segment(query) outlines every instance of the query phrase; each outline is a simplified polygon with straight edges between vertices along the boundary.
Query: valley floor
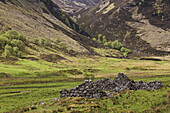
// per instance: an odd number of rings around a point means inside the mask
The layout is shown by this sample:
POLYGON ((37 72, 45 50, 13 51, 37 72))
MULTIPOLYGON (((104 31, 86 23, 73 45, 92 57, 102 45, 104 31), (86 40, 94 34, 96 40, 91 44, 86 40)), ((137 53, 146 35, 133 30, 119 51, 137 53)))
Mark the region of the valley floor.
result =
POLYGON ((116 111, 115 112, 152 112, 150 111, 156 112, 161 111, 168 112, 170 105, 170 59, 161 57, 162 61, 133 60, 129 59, 121 59, 100 57, 86 58, 73 58, 73 57, 66 60, 60 61, 57 63, 46 62, 46 61, 40 59, 35 61, 26 59, 21 59, 14 61, 5 61, 1 57, 0 64, 0 112, 26 112, 82 112, 82 110, 86 112, 97 112, 101 111, 110 112, 116 111), (120 98, 116 99, 92 99, 86 100, 83 98, 63 98, 58 101, 59 97, 59 91, 65 88, 67 89, 72 88, 84 81, 84 74, 92 74, 95 76, 95 80, 100 79, 107 77, 112 79, 120 72, 122 72, 128 76, 128 77, 137 81, 141 80, 147 82, 156 80, 158 81, 162 81, 165 86, 166 87, 159 90, 151 91, 127 91, 121 94, 114 94, 120 98), (79 102, 83 102, 82 104, 79 102))

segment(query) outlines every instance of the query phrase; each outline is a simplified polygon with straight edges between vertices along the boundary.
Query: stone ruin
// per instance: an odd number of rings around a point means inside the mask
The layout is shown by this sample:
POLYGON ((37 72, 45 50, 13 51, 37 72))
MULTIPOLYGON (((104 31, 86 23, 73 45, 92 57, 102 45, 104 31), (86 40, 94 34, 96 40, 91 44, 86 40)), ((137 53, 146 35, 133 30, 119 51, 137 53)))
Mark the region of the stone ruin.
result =
POLYGON ((85 80, 84 83, 83 83, 79 85, 74 88, 70 88, 70 90, 68 90, 64 89, 60 91, 60 97, 78 97, 95 98, 108 97, 113 98, 112 93, 106 93, 106 91, 118 93, 126 89, 133 90, 150 90, 159 89, 164 86, 161 81, 153 81, 148 83, 141 81, 136 81, 130 80, 127 76, 122 73, 119 73, 117 77, 113 80, 112 80, 108 78, 102 79, 104 80, 99 80, 95 82, 93 82, 90 80, 85 80))

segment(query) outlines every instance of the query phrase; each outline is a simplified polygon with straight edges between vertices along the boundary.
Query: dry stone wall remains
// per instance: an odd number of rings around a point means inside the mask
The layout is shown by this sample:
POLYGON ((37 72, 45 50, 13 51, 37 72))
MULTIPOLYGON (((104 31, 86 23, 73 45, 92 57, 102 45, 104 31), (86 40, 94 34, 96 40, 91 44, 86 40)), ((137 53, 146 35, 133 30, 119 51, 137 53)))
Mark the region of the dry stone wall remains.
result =
POLYGON ((161 81, 153 81, 148 83, 141 81, 134 81, 130 79, 125 75, 123 73, 119 73, 117 77, 112 80, 108 78, 102 79, 104 80, 99 80, 95 82, 93 82, 90 80, 85 80, 84 83, 83 83, 79 85, 74 88, 72 88, 69 90, 64 89, 60 91, 60 97, 78 97, 95 98, 108 97, 112 98, 113 96, 112 97, 111 93, 106 93, 106 91, 118 93, 126 89, 133 90, 152 90, 159 89, 164 86, 161 81))

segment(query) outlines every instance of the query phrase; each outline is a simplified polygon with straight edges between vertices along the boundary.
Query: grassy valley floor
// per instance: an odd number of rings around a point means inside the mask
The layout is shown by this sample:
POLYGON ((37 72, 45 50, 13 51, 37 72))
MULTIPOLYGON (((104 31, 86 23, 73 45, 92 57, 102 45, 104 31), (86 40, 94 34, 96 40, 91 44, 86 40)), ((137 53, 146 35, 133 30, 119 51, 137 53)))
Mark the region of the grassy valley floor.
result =
POLYGON ((170 59, 161 57, 162 61, 133 60, 129 59, 121 59, 100 57, 86 58, 78 58, 68 57, 67 60, 63 60, 56 63, 47 62, 41 59, 33 61, 26 59, 21 59, 14 61, 4 61, 4 59, 0 59, 0 112, 17 112, 15 113, 24 112, 83 112, 132 112, 157 112, 159 111, 168 112, 170 103, 170 59), (85 100, 85 98, 63 98, 58 101, 59 93, 60 90, 65 88, 67 89, 72 88, 84 81, 84 75, 88 73, 88 74, 92 74, 95 76, 95 80, 100 79, 107 77, 112 79, 120 72, 122 72, 132 79, 139 81, 141 80, 147 82, 156 80, 158 81, 162 81, 165 87, 159 90, 151 91, 126 91, 121 94, 115 94, 115 98, 109 99, 91 99, 85 100))

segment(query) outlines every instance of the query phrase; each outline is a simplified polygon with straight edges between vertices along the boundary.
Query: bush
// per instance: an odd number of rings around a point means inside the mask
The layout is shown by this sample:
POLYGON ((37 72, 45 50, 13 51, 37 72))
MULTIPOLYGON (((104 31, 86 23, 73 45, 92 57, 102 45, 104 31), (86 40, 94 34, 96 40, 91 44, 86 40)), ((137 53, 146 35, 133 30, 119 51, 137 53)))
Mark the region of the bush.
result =
POLYGON ((104 44, 104 45, 110 48, 113 48, 111 46, 112 42, 110 41, 105 43, 104 44))
POLYGON ((25 39, 22 34, 21 34, 14 30, 10 30, 6 32, 5 35, 7 38, 11 40, 14 39, 25 41, 25 39))
POLYGON ((40 46, 45 47, 46 45, 47 44, 45 39, 40 39, 39 42, 40 46))
POLYGON ((18 56, 19 48, 17 47, 13 47, 13 54, 14 56, 18 56))
POLYGON ((120 51, 124 53, 125 52, 126 53, 130 53, 132 51, 126 48, 122 47, 120 51))
POLYGON ((104 36, 102 37, 103 43, 105 43, 107 42, 106 36, 104 36))
POLYGON ((5 36, 0 36, 0 49, 4 49, 5 45, 8 44, 9 44, 9 42, 8 38, 4 37, 5 36))
POLYGON ((13 39, 11 42, 11 44, 14 48, 16 46, 17 47, 21 50, 24 50, 25 49, 25 45, 24 42, 23 42, 20 40, 13 39))
POLYGON ((120 51, 123 53, 123 56, 127 57, 128 55, 131 51, 132 50, 127 49, 123 47, 122 47, 120 51))
POLYGON ((13 50, 11 46, 7 45, 5 47, 5 52, 4 50, 3 56, 7 59, 10 57, 13 50))
POLYGON ((57 61, 57 56, 56 55, 52 55, 52 61, 55 62, 57 61))
POLYGON ((98 34, 98 38, 99 40, 102 36, 102 34, 98 34))
POLYGON ((96 38, 93 38, 93 41, 96 41, 96 38))
POLYGON ((0 35, 4 34, 3 31, 0 30, 0 35))
POLYGON ((111 48, 119 50, 122 48, 122 44, 117 40, 113 42, 112 41, 111 48))
POLYGON ((34 44, 38 45, 39 40, 38 39, 34 39, 33 42, 34 44))
POLYGON ((20 51, 17 53, 17 57, 21 58, 23 56, 23 52, 21 51, 20 51))

